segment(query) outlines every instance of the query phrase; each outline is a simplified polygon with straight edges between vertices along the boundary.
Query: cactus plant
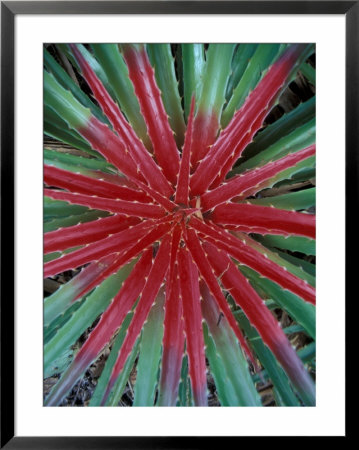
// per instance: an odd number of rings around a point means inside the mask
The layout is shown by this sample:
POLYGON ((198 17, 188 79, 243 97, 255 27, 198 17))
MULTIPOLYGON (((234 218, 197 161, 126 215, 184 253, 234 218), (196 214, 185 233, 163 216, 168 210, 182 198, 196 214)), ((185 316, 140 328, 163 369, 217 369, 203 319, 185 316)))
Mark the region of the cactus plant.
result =
POLYGON ((311 85, 315 83, 314 69, 308 62, 315 49, 308 44, 181 44, 107 44, 53 46, 44 50, 44 134, 79 151, 44 149, 44 254, 44 277, 61 281, 61 286, 44 300, 44 377, 57 376, 57 381, 45 399, 45 405, 58 406, 85 372, 99 357, 106 360, 88 405, 92 406, 119 405, 127 382, 135 376, 133 406, 208 406, 208 379, 213 380, 218 401, 222 406, 262 406, 258 386, 268 381, 277 405, 314 405, 315 271, 313 260, 305 255, 315 255, 315 190, 313 186, 315 155, 315 98, 311 98, 270 123, 268 118, 293 80, 309 71, 311 85), (297 352, 288 336, 304 336, 306 344, 297 352), (61 54, 71 62, 71 73, 67 72, 54 56, 61 54), (282 327, 284 316, 290 318, 289 327, 282 327))

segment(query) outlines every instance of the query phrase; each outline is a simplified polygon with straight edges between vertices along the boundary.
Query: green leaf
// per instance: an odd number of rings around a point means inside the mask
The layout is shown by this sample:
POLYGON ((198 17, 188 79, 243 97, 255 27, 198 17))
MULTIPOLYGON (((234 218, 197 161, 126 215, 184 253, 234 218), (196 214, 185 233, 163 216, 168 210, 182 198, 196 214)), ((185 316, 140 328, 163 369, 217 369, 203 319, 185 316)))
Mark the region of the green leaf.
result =
POLYGON ((301 325, 295 324, 293 325, 291 325, 283 329, 284 333, 287 335, 288 335, 296 333, 303 332, 304 330, 304 329, 301 325))
POLYGON ((285 114, 280 118, 259 132, 252 143, 248 145, 244 152, 242 162, 254 156, 263 150, 269 147, 282 138, 301 126, 308 122, 315 117, 315 112, 316 98, 312 96, 312 98, 302 103, 290 112, 285 114))
POLYGON ((225 376, 223 368, 223 362, 218 353, 213 339, 208 331, 208 326, 204 322, 203 327, 204 338, 206 347, 206 355, 208 359, 210 366, 211 373, 213 377, 215 384, 218 398, 222 406, 238 406, 239 400, 234 389, 232 385, 225 376))
POLYGON ((105 176, 109 174, 98 170, 93 170, 71 164, 57 160, 51 160, 45 157, 43 162, 47 165, 52 166, 68 171, 80 174, 96 179, 108 181, 105 176))
POLYGON ((155 305, 152 307, 142 332, 139 357, 137 365, 137 373, 135 389, 135 394, 133 406, 154 406, 156 384, 157 386, 159 371, 159 364, 161 356, 161 350, 163 334, 164 307, 164 301, 165 297, 164 292, 160 292, 157 297, 155 305))
POLYGON ((86 207, 78 205, 71 205, 67 202, 56 200, 51 199, 47 197, 44 197, 44 219, 46 221, 70 216, 83 214, 91 211, 86 207))
POLYGON ((93 211, 86 212, 82 214, 66 217, 61 218, 52 220, 44 223, 43 229, 44 233, 56 230, 60 228, 64 228, 82 223, 89 222, 97 219, 103 217, 109 216, 109 212, 103 211, 91 210, 93 211))
POLYGON ((232 73, 229 80, 227 85, 226 96, 227 101, 229 100, 233 93, 234 88, 237 86, 244 72, 247 67, 250 60, 258 46, 258 44, 239 44, 237 48, 233 57, 232 64, 232 73))
POLYGON ((268 247, 276 247, 276 248, 289 250, 293 252, 300 252, 309 255, 316 255, 316 247, 315 240, 304 237, 296 236, 289 236, 287 237, 274 235, 270 235, 262 236, 256 235, 256 238, 259 242, 268 247))
MULTIPOLYGON (((85 46, 81 44, 77 44, 77 48, 95 73, 111 96, 113 96, 113 90, 111 85, 103 68, 96 59, 91 52, 87 50, 85 46)), ((81 69, 68 44, 55 44, 66 56, 81 75, 81 69)))
POLYGON ((205 115, 214 113, 216 117, 219 118, 225 103, 225 95, 227 83, 231 72, 231 62, 235 46, 232 44, 210 44, 206 54, 206 61, 202 81, 202 89, 198 104, 198 111, 205 115))
POLYGON ((203 73, 205 65, 204 48, 204 44, 182 44, 181 48, 182 50, 183 78, 184 99, 185 117, 187 118, 189 114, 192 95, 195 94, 196 103, 197 105, 202 89, 202 83, 203 73))
MULTIPOLYGON (((46 378, 65 371, 72 361, 74 356, 75 350, 73 347, 68 347, 61 353, 48 365, 45 367, 44 365, 44 372, 43 376, 46 378)), ((58 331, 62 327, 70 320, 72 316, 85 300, 85 298, 79 302, 75 303, 62 315, 58 317, 48 326, 44 328, 43 336, 44 346, 55 336, 58 331)))
MULTIPOLYGON (((74 302, 78 303, 79 299, 75 299, 93 279, 100 274, 103 269, 101 261, 95 261, 85 268, 84 268, 69 281, 61 286, 51 295, 45 298, 44 303, 44 322, 45 326, 51 322, 59 315, 64 313, 74 302)), ((65 255, 81 247, 76 247, 64 252, 65 255)), ((55 254, 53 253, 49 255, 55 254)))
POLYGON ((76 342, 76 341, 86 329, 92 325, 95 320, 107 307, 113 298, 120 289, 122 284, 129 274, 132 269, 134 262, 131 262, 94 289, 92 293, 88 296, 85 303, 73 314, 71 318, 44 347, 44 370, 46 370, 53 361, 67 349, 76 342))
POLYGON ((207 348, 206 352, 215 381, 220 401, 223 406, 261 406, 261 401, 250 376, 248 364, 244 356, 237 340, 227 321, 223 316, 219 323, 220 311, 214 299, 207 290, 208 294, 204 296, 201 303, 202 313, 208 327, 207 335, 205 334, 207 348))
POLYGON ((316 352, 316 343, 314 342, 312 342, 306 346, 298 351, 298 354, 304 363, 307 363, 312 362, 313 358, 315 358, 316 352))
POLYGON ((175 133, 175 137, 178 148, 182 147, 184 141, 185 125, 183 113, 178 88, 178 83, 176 78, 175 67, 170 44, 147 44, 147 50, 152 66, 154 67, 156 80, 160 90, 165 109, 169 117, 169 121, 172 129, 175 133))
POLYGON ((316 265, 302 259, 281 251, 277 249, 273 249, 281 258, 285 259, 289 262, 300 267, 304 270, 309 274, 315 277, 316 273, 316 265))
POLYGON ((270 249, 243 233, 237 233, 237 237, 238 237, 243 241, 250 247, 263 254, 270 260, 281 266, 286 268, 287 271, 293 274, 299 278, 307 281, 310 285, 315 286, 315 277, 309 274, 300 267, 300 265, 291 263, 291 262, 284 258, 275 251, 275 249, 270 248, 270 249))
POLYGON ((244 314, 236 316, 240 325, 244 330, 250 340, 255 352, 268 374, 275 388, 279 393, 285 406, 301 406, 293 391, 289 380, 285 372, 279 365, 275 357, 268 347, 264 344, 256 330, 252 327, 244 314))
POLYGON ((78 301, 72 304, 71 303, 74 297, 76 290, 76 285, 77 281, 75 276, 68 282, 62 285, 52 294, 44 299, 44 326, 52 327, 56 320, 61 320, 61 316, 67 316, 69 310, 73 312, 77 310, 79 305, 82 302, 78 301))
POLYGON ((194 404, 191 389, 191 385, 189 377, 188 368, 188 357, 189 356, 185 355, 182 362, 181 377, 179 387, 178 401, 176 405, 182 407, 190 406, 194 406, 194 404))
POLYGON ((51 261, 61 256, 61 253, 57 252, 53 252, 55 253, 49 253, 51 254, 44 255, 43 259, 43 263, 46 263, 51 261))
POLYGON ((292 293, 283 289, 275 283, 265 278, 260 277, 256 272, 244 266, 239 267, 242 272, 249 280, 255 289, 259 286, 269 297, 274 299, 274 300, 281 308, 285 309, 292 318, 303 327, 310 336, 315 340, 315 327, 316 323, 315 318, 315 306, 304 301, 304 300, 292 293))
POLYGON ((308 63, 304 63, 300 68, 300 70, 302 73, 308 80, 314 87, 316 83, 316 70, 308 63))
POLYGON ((228 104, 223 112, 221 121, 223 127, 227 126, 234 114, 243 104, 248 95, 256 86, 262 77, 265 71, 271 64, 278 53, 280 45, 278 44, 259 44, 253 55, 250 59, 246 68, 228 103, 228 104))
POLYGON ((114 93, 113 88, 102 65, 98 62, 94 55, 82 44, 78 44, 78 48, 82 55, 100 80, 106 89, 109 94, 114 98, 114 93))
MULTIPOLYGON (((304 347, 298 350, 297 353, 303 363, 311 366, 315 368, 316 345, 314 341, 304 347)), ((269 376, 269 375, 265 369, 260 373, 260 377, 257 373, 252 376, 254 382, 258 382, 264 379, 267 380, 269 376)), ((250 339, 251 342, 254 341, 262 339, 258 336, 259 337, 254 337, 250 339)), ((282 330, 285 331, 286 329, 282 330)))
POLYGON ((304 210, 309 208, 315 205, 316 191, 315 187, 308 189, 277 196, 254 199, 247 200, 247 203, 266 206, 272 206, 280 209, 293 210, 304 210))
POLYGON ((68 127, 75 130, 81 128, 86 127, 91 116, 91 112, 89 108, 85 107, 75 98, 71 92, 63 88, 57 81, 53 75, 46 71, 44 71, 44 104, 54 109, 55 112, 66 122, 68 127))
MULTIPOLYGON (((44 320, 44 344, 50 341, 57 332, 71 317, 78 308, 82 305, 86 298, 74 303, 69 307, 60 315, 54 315, 55 319, 50 322, 49 324, 49 320, 44 320)), ((48 297, 45 299, 45 303, 48 297)))
POLYGON ((84 151, 93 156, 99 157, 97 152, 94 151, 80 140, 77 139, 73 134, 69 132, 65 129, 58 128, 45 120, 44 125, 44 134, 64 143, 69 145, 77 149, 84 151))
POLYGON ((62 252, 54 252, 46 254, 43 258, 43 262, 46 263, 53 260, 58 258, 62 256, 63 254, 67 254, 72 252, 81 248, 83 246, 77 246, 65 250, 62 252))
POLYGON ((67 124, 50 106, 44 105, 44 133, 49 136, 55 139, 65 143, 77 149, 84 151, 89 154, 98 158, 102 157, 95 151, 91 149, 87 142, 83 139, 81 135, 77 133, 74 129, 70 129, 67 124))
MULTIPOLYGON (((112 370, 116 361, 123 342, 126 335, 126 332, 133 317, 133 312, 130 312, 125 318, 114 341, 109 355, 102 372, 97 382, 96 388, 90 401, 89 406, 100 406, 108 384, 111 376, 112 370)), ((122 376, 122 392, 118 385, 117 387, 121 397, 124 388, 127 381, 128 377, 122 376)), ((128 364, 132 368, 133 364, 128 364)), ((137 354, 136 350, 133 354, 137 354)))
POLYGON ((71 168, 66 170, 76 171, 82 173, 86 173, 86 169, 96 171, 100 171, 112 174, 117 172, 117 169, 113 166, 105 161, 101 160, 74 155, 71 154, 48 149, 44 148, 44 158, 45 164, 54 165, 60 168, 71 168), (51 161, 57 164, 49 164, 50 160, 51 161))
MULTIPOLYGON (((315 178, 316 173, 315 169, 314 164, 310 164, 310 168, 308 163, 308 167, 304 167, 300 170, 293 174, 291 181, 294 183, 297 183, 303 181, 309 180, 313 178, 315 178)), ((309 157, 307 161, 309 162, 309 157)), ((311 157, 314 158, 316 157, 311 157)))
POLYGON ((315 169, 316 157, 312 156, 304 160, 299 163, 294 167, 289 168, 279 173, 274 177, 261 184, 260 190, 267 188, 286 186, 290 191, 291 185, 303 181, 309 181, 313 178, 315 178, 315 169))
POLYGON ((92 114, 100 120, 107 122, 107 120, 103 114, 100 108, 93 103, 90 99, 80 88, 60 65, 56 61, 46 49, 44 51, 44 63, 47 70, 53 74, 56 79, 61 85, 65 89, 70 91, 73 95, 82 105, 91 110, 92 114))
POLYGON ((280 158, 288 154, 302 149, 315 143, 315 119, 314 119, 299 127, 270 146, 241 164, 232 172, 237 173, 241 173, 248 169, 256 167, 260 167, 269 162, 280 158))
MULTIPOLYGON (((280 172, 275 176, 260 183, 260 185, 255 187, 252 194, 265 195, 274 198, 277 193, 277 191, 268 192, 268 189, 285 186, 287 191, 292 190, 292 185, 302 181, 310 182, 313 183, 313 178, 315 178, 315 169, 316 157, 312 156, 300 162, 295 166, 284 170, 280 172)), ((239 169, 239 167, 231 172, 229 177, 234 176, 239 169)))
MULTIPOLYGON (((109 396, 106 402, 106 406, 117 406, 122 396, 125 387, 128 380, 130 376, 131 371, 134 365, 136 357, 137 357, 140 338, 138 338, 129 356, 128 357, 123 369, 119 375, 109 396)), ((119 354, 117 352, 116 356, 119 354)))
POLYGON ((43 378, 45 379, 52 376, 65 371, 73 360, 74 352, 74 350, 70 348, 70 349, 66 350, 62 355, 55 360, 49 368, 45 369, 44 368, 43 378))

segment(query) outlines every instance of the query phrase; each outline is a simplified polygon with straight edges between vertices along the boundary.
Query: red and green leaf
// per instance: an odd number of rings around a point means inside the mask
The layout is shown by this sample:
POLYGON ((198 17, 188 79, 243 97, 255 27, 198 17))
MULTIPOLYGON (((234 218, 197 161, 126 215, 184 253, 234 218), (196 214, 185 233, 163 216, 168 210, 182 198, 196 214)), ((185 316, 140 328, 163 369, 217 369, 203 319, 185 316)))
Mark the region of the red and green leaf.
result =
MULTIPOLYGON (((193 195, 199 195, 207 190, 218 174, 220 174, 228 159, 232 158, 233 149, 235 148, 235 159, 239 158, 244 148, 250 141, 261 126, 265 116, 264 112, 269 108, 271 104, 282 89, 285 82, 292 72, 295 64, 298 58, 305 50, 305 46, 301 45, 293 45, 287 49, 283 54, 271 67, 266 75, 248 97, 243 106, 237 112, 231 121, 221 134, 206 156, 201 162, 191 179, 191 191, 193 195), (237 142, 241 142, 238 147, 237 142)), ((225 172, 224 177, 230 169, 225 172)), ((235 161, 233 154, 233 164, 235 161)))
POLYGON ((167 115, 161 97, 161 95, 156 83, 153 69, 150 63, 144 46, 139 44, 133 45, 127 44, 122 46, 123 54, 129 70, 129 75, 132 82, 138 99, 140 104, 141 111, 147 126, 148 132, 152 142, 155 156, 166 177, 172 184, 176 184, 179 166, 179 155, 173 133, 169 124, 167 115))
POLYGON ((314 383, 277 322, 255 290, 250 286, 249 281, 245 278, 226 254, 217 250, 213 245, 207 244, 205 247, 208 254, 210 261, 219 277, 220 275, 224 286, 230 293, 236 302, 243 310, 250 322, 255 327, 262 338, 264 343, 270 348, 290 378, 294 386, 307 404, 313 406, 315 405, 315 390, 314 383))
POLYGON ((104 404, 125 364, 130 352, 138 337, 150 311, 154 301, 163 282, 168 268, 171 237, 172 236, 168 235, 162 242, 148 276, 143 290, 140 296, 140 299, 134 313, 134 317, 129 327, 117 360, 112 372, 102 403, 104 404))
POLYGON ((200 302, 200 297, 198 272, 187 248, 179 248, 178 254, 181 300, 182 298, 184 321, 184 327, 186 338, 186 345, 188 357, 189 371, 194 401, 196 406, 207 406, 207 393, 206 370, 204 341, 202 327, 202 318, 200 302))

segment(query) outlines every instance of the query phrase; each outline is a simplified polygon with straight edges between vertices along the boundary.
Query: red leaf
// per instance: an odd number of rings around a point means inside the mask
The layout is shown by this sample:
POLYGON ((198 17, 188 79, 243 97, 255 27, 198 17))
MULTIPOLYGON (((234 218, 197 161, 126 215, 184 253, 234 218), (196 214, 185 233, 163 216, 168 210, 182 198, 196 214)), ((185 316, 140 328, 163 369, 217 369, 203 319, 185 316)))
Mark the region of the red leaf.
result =
POLYGON ((83 223, 49 232, 44 234, 44 253, 46 254, 52 252, 65 250, 65 249, 91 243, 105 238, 111 234, 117 233, 139 223, 140 219, 132 217, 127 217, 120 215, 116 215, 99 219, 91 222, 83 223))
POLYGON ((290 235, 294 235, 303 236, 315 239, 315 215, 285 210, 281 210, 273 207, 249 204, 244 204, 228 203, 230 204, 219 205, 209 214, 208 218, 218 224, 228 224, 249 227, 258 227, 262 228, 271 234, 290 235))
POLYGON ((86 125, 77 129, 80 135, 86 139, 94 150, 96 150, 102 155, 122 173, 135 183, 138 180, 145 181, 132 158, 128 153, 125 146, 119 138, 110 128, 92 115, 86 125))
POLYGON ((224 250, 239 262, 250 267, 257 272, 275 282, 285 289, 287 289, 310 303, 315 304, 315 289, 304 281, 285 270, 284 268, 271 261, 263 255, 242 242, 237 238, 214 224, 209 225, 204 223, 193 217, 192 218, 190 224, 204 236, 205 240, 212 243, 220 249, 224 250))
MULTIPOLYGON (((261 128, 264 121, 268 114, 269 107, 260 114, 254 123, 250 131, 244 135, 242 139, 238 143, 234 143, 234 149, 221 169, 218 175, 211 184, 209 189, 213 189, 217 187, 222 183, 233 166, 240 156, 242 152, 252 141, 257 131, 261 128)), ((273 99, 271 103, 273 103, 273 99)))
POLYGON ((280 172, 299 163, 301 161, 315 154, 315 145, 313 145, 304 149, 286 156, 273 162, 267 164, 263 167, 247 171, 243 174, 232 178, 226 183, 213 190, 206 193, 201 196, 201 205, 202 211, 206 211, 239 195, 244 198, 249 194, 245 194, 250 190, 250 195, 254 194, 253 188, 259 183, 271 178, 280 172))
POLYGON ((109 254, 122 252, 127 248, 132 245, 140 239, 143 233, 155 226, 153 222, 150 221, 139 224, 105 238, 98 241, 55 260, 49 262, 44 265, 44 276, 49 277, 66 270, 73 269, 89 262, 97 260, 109 254))
POLYGON ((254 233, 262 235, 274 234, 287 236, 287 234, 276 232, 272 230, 268 230, 268 228, 257 226, 250 226, 240 225, 238 226, 230 224, 227 224, 225 227, 226 230, 236 231, 237 232, 250 233, 254 233))
POLYGON ((44 189, 44 195, 54 199, 65 201, 74 204, 86 206, 93 209, 97 209, 121 214, 131 215, 143 218, 159 218, 164 217, 165 211, 158 205, 135 202, 131 202, 123 200, 116 200, 99 197, 53 190, 51 189, 44 189))
POLYGON ((181 204, 188 205, 189 186, 190 166, 190 162, 192 146, 193 120, 194 111, 195 103, 195 99, 193 95, 191 102, 190 113, 189 112, 188 123, 185 138, 184 146, 183 147, 177 186, 175 199, 176 203, 181 204))
POLYGON ((113 265, 105 271, 96 279, 85 288, 79 295, 79 297, 82 296, 98 285, 109 276, 114 273, 144 250, 151 246, 155 241, 160 239, 167 233, 168 233, 173 225, 169 223, 158 224, 158 221, 155 228, 148 232, 143 238, 138 240, 136 244, 131 246, 123 252, 119 252, 119 254, 113 265))
POLYGON ((65 170, 52 166, 44 165, 44 180, 47 185, 65 189, 73 193, 78 193, 88 195, 95 195, 100 197, 130 201, 151 202, 151 199, 146 194, 127 187, 124 187, 76 173, 65 170))
POLYGON ((160 193, 156 191, 152 188, 139 181, 137 183, 138 187, 139 187, 150 196, 154 200, 162 206, 169 212, 171 212, 178 206, 170 200, 161 193, 160 193))
POLYGON ((218 132, 219 124, 219 120, 218 115, 215 111, 211 110, 210 112, 199 111, 198 110, 194 121, 193 132, 193 149, 191 157, 191 166, 194 170, 198 165, 199 163, 206 154, 211 145, 215 142, 218 132))

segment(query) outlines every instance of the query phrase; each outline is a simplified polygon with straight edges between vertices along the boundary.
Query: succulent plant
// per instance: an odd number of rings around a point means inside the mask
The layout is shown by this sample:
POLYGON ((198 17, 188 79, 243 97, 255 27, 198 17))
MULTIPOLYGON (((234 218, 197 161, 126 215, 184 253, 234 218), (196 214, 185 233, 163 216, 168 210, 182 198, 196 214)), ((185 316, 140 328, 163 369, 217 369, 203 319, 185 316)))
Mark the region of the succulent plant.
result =
POLYGON ((44 232, 44 277, 59 281, 62 285, 44 300, 44 376, 58 378, 44 402, 48 406, 60 405, 76 383, 99 357, 104 360, 89 406, 119 405, 128 380, 135 380, 133 406, 207 406, 209 379, 221 406, 262 406, 259 385, 271 386, 276 405, 315 405, 315 264, 315 240, 315 96, 277 118, 273 116, 290 83, 298 76, 315 85, 315 71, 308 59, 315 51, 309 44, 125 44, 57 45, 44 50, 44 134, 65 144, 62 149, 44 148, 44 232), (293 347, 293 337, 305 337, 299 350, 293 347))

